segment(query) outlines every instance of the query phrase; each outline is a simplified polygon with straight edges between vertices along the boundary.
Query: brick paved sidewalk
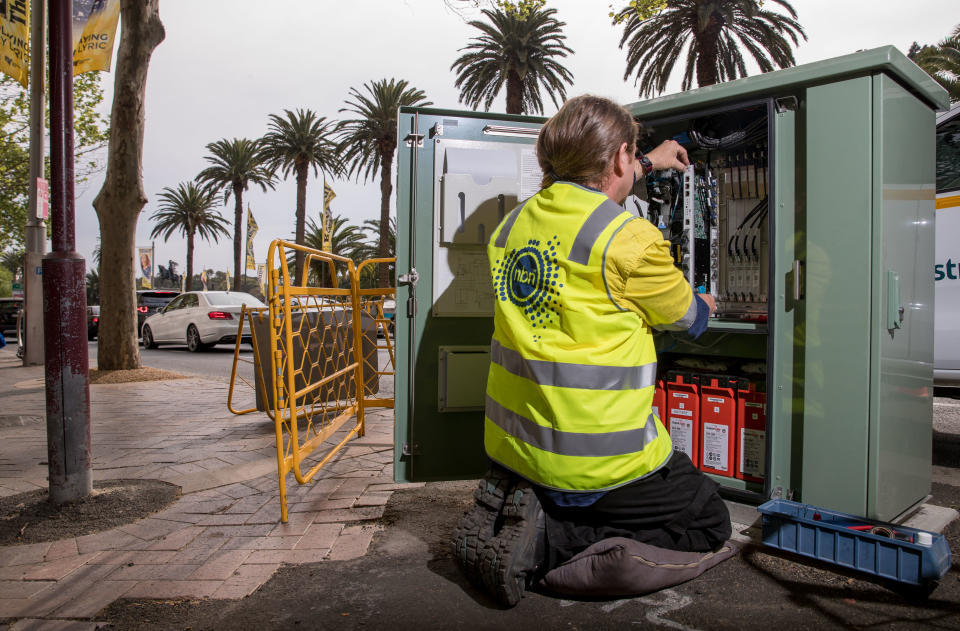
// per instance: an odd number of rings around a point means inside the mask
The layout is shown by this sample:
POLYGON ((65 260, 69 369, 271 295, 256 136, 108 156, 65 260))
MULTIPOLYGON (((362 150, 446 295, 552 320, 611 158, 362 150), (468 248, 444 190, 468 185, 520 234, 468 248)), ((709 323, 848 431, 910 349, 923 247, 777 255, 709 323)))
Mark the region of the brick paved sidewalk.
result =
MULTIPOLYGON (((184 496, 165 510, 135 523, 97 534, 40 544, 0 547, 0 618, 23 618, 11 628, 63 628, 64 620, 86 620, 117 598, 243 598, 268 580, 281 564, 351 559, 365 554, 392 491, 402 486, 392 482, 393 442, 392 410, 368 410, 365 437, 355 440, 319 474, 316 483, 300 487, 288 477, 289 523, 280 524, 274 428, 266 414, 232 415, 226 408, 227 384, 201 379, 91 386, 91 405, 94 479, 157 479, 180 485, 184 496)), ((0 497, 47 486, 43 367, 21 367, 9 346, 0 355, 0 497)), ((251 395, 237 404, 252 408, 251 395)), ((75 628, 93 628, 93 622, 84 622, 75 628)))

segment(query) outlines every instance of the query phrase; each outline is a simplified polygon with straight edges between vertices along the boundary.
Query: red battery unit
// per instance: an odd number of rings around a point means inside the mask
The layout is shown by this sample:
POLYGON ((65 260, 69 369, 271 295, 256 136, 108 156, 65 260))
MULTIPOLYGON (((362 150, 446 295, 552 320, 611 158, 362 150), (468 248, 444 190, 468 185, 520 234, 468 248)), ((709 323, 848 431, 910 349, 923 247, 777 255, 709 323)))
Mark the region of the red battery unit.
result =
POLYGON ((699 391, 697 381, 698 376, 685 373, 668 373, 666 405, 667 409, 667 420, 665 424, 670 434, 675 451, 681 451, 689 456, 695 467, 699 467, 699 391))
POLYGON ((664 383, 662 379, 657 379, 656 382, 654 395, 652 405, 653 412, 656 416, 666 428, 666 392, 664 387, 664 383))
POLYGON ((741 381, 737 394, 737 465, 736 478, 751 482, 764 483, 766 452, 766 427, 767 423, 766 404, 766 393, 759 390, 757 383, 741 381))
POLYGON ((701 470, 720 476, 733 477, 735 473, 735 460, 737 405, 736 395, 738 382, 736 378, 720 375, 701 375, 700 380, 700 414, 701 470))

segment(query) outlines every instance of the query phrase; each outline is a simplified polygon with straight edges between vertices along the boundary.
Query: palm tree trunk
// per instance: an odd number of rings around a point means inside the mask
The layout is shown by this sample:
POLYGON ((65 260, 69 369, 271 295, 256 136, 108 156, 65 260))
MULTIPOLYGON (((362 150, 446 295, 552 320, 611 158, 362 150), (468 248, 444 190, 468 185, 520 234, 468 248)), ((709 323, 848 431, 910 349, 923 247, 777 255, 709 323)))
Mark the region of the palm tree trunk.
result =
POLYGON ((193 264, 194 238, 194 231, 190 230, 187 235, 186 271, 185 287, 185 291, 192 291, 193 264))
POLYGON ((518 73, 512 69, 508 71, 506 86, 506 109, 508 114, 522 114, 522 81, 518 73))
POLYGON ((710 16, 710 21, 707 26, 697 37, 700 44, 696 65, 696 70, 698 87, 704 87, 718 83, 717 67, 720 62, 718 58, 718 46, 723 24, 719 16, 715 13, 710 16))
POLYGON ((241 257, 242 213, 243 208, 242 199, 243 190, 240 182, 233 182, 233 190, 235 201, 235 221, 234 244, 234 267, 235 271, 234 278, 234 289, 237 291, 242 291, 241 278, 241 257))
MULTIPOLYGON (((305 229, 305 218, 306 196, 307 181, 309 170, 309 166, 305 163, 296 165, 296 178, 297 186, 295 244, 304 245, 305 229)), ((298 250, 295 254, 295 277, 292 284, 299 284, 304 263, 305 258, 303 252, 298 250)))
MULTIPOLYGON (((388 240, 389 236, 390 202, 392 191, 392 162, 395 151, 395 146, 385 147, 381 159, 381 211, 379 231, 379 239, 378 258, 387 258, 393 255, 390 251, 388 240)), ((378 267, 378 286, 385 288, 390 286, 389 271, 389 265, 380 263, 378 267)))

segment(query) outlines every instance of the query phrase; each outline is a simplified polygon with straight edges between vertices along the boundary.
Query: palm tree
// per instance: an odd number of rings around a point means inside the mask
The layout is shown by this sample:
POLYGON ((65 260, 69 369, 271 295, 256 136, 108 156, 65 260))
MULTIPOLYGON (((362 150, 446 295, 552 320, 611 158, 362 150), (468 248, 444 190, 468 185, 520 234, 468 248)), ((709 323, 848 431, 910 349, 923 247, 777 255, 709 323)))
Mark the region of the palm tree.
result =
POLYGON ((481 11, 488 21, 475 20, 468 23, 483 34, 459 51, 464 53, 450 67, 457 72, 455 86, 461 90, 459 101, 475 109, 482 103, 487 112, 505 85, 507 114, 543 113, 543 104, 540 94, 540 88, 545 90, 555 106, 566 99, 566 84, 572 84, 572 75, 557 59, 575 51, 566 46, 562 29, 566 24, 554 18, 555 9, 543 9, 539 2, 525 12, 509 6, 481 11))
MULTIPOLYGON (((389 226, 390 202, 392 191, 392 166, 397 143, 397 123, 398 109, 403 106, 431 105, 422 91, 409 86, 406 80, 396 80, 391 78, 364 84, 366 95, 352 87, 345 107, 339 111, 355 113, 359 118, 341 121, 338 126, 338 149, 347 168, 348 175, 359 178, 361 173, 365 182, 379 170, 381 195, 381 224, 389 226)), ((389 256, 386 230, 380 232, 379 248, 380 256, 385 257, 389 256)), ((379 276, 380 286, 388 287, 388 271, 385 266, 380 266, 379 276)))
POLYGON ((16 278, 22 270, 24 263, 24 252, 21 250, 5 250, 0 257, 0 265, 10 271, 13 277, 16 278))
MULTIPOLYGON (((311 110, 299 109, 295 112, 284 109, 284 116, 274 114, 270 115, 269 132, 262 138, 260 155, 272 174, 281 171, 285 178, 292 173, 296 174, 297 192, 295 243, 303 244, 305 225, 307 177, 312 166, 315 178, 319 171, 333 176, 343 171, 334 143, 329 139, 333 131, 333 123, 327 121, 325 117, 319 117, 311 110)), ((295 278, 299 279, 304 258, 301 252, 295 258, 295 278)))
MULTIPOLYGON (((387 226, 387 238, 388 248, 386 257, 396 257, 396 249, 397 222, 395 217, 391 217, 387 226)), ((379 243, 379 236, 381 232, 382 221, 378 219, 369 219, 364 221, 362 230, 370 232, 372 236, 376 238, 375 244, 379 243)), ((363 254, 362 259, 371 258, 375 257, 379 258, 383 257, 377 245, 368 245, 367 249, 363 254)), ((379 268, 387 268, 390 277, 388 286, 395 286, 395 265, 390 265, 378 265, 379 268)))
POLYGON ((241 288, 241 250, 241 239, 243 220, 243 207, 242 196, 250 184, 259 185, 263 191, 274 186, 272 174, 262 165, 258 141, 242 138, 231 140, 222 139, 205 146, 211 155, 204 157, 211 165, 199 173, 196 179, 211 190, 224 193, 224 204, 228 203, 232 192, 235 202, 234 217, 234 287, 241 288))
MULTIPOLYGON (((348 219, 339 215, 332 215, 331 222, 330 249, 324 248, 324 243, 322 226, 311 217, 308 221, 305 232, 304 245, 313 249, 327 251, 333 254, 350 258, 357 263, 365 259, 370 252, 371 247, 366 241, 363 229, 355 225, 348 223, 348 219)), ((318 282, 317 273, 311 270, 312 282, 318 282)))
POLYGON ((92 305, 99 304, 99 272, 95 269, 86 273, 86 296, 88 305, 92 305))
POLYGON ((761 0, 667 0, 665 8, 646 20, 631 5, 623 9, 613 18, 615 23, 625 23, 620 48, 627 47, 627 63, 624 80, 636 71, 635 85, 639 83, 641 96, 650 96, 663 92, 683 49, 687 47, 686 62, 681 89, 691 89, 695 72, 698 86, 702 87, 748 75, 741 47, 747 50, 763 72, 796 65, 789 37, 794 46, 799 45, 798 35, 806 41, 806 36, 790 3, 785 0, 769 0, 785 9, 789 15, 762 8, 761 0))
POLYGON ((166 242, 175 231, 187 238, 185 290, 190 291, 192 287, 194 241, 196 236, 208 241, 217 242, 219 236, 229 236, 228 221, 212 208, 216 203, 216 192, 201 188, 193 182, 180 183, 176 189, 165 187, 158 197, 162 202, 157 211, 150 216, 157 222, 150 234, 152 239, 161 236, 166 242))
POLYGON ((935 46, 925 46, 920 48, 915 42, 911 48, 909 57, 948 91, 951 101, 960 101, 960 25, 959 23, 948 37, 935 46))

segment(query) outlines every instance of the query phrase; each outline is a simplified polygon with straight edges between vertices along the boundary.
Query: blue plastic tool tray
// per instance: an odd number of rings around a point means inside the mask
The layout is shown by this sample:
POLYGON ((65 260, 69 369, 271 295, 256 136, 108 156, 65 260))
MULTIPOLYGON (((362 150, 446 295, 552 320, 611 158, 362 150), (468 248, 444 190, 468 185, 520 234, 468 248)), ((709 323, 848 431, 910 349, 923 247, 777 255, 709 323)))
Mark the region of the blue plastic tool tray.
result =
POLYGON ((765 503, 756 509, 762 514, 762 540, 765 545, 909 585, 923 585, 941 578, 951 566, 951 554, 948 543, 943 535, 902 526, 871 521, 860 517, 781 499, 775 499, 765 503), (915 543, 922 532, 921 540, 931 537, 929 545, 915 543), (880 532, 887 531, 889 535, 871 533, 868 528, 880 532))

